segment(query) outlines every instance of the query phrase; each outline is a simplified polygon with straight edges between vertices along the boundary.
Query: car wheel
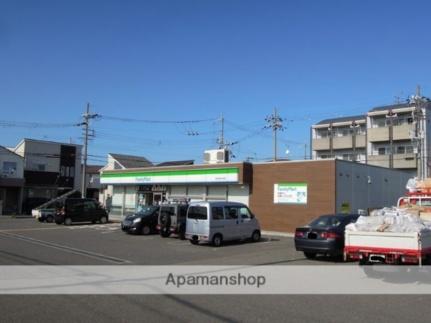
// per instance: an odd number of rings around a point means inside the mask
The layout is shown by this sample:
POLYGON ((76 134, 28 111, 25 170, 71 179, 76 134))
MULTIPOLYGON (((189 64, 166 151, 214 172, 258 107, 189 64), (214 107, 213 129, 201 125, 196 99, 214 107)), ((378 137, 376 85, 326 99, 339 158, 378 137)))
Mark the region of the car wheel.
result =
POLYGON ((141 230, 141 233, 144 235, 149 235, 151 232, 151 228, 149 226, 145 225, 144 225, 141 230))
POLYGON ((220 247, 222 245, 223 239, 221 235, 222 234, 218 234, 214 235, 214 236, 212 240, 212 245, 215 247, 220 247))
POLYGON ((160 235, 164 238, 166 238, 170 236, 171 232, 170 233, 170 228, 168 227, 161 227, 160 230, 160 235))
POLYGON ((72 222, 71 218, 65 218, 64 223, 64 225, 71 225, 72 223, 72 222))
POLYGON ((310 252, 304 252, 305 257, 308 259, 314 259, 316 257, 316 253, 310 252))
POLYGON ((106 216, 102 216, 99 220, 99 221, 101 224, 105 224, 109 221, 108 220, 106 216))
POLYGON ((199 240, 198 240, 193 239, 189 240, 191 244, 196 245, 199 243, 199 240))
POLYGON ((252 242, 258 242, 260 240, 261 236, 261 234, 259 230, 255 230, 252 235, 251 238, 252 242))
POLYGON ((53 215, 52 217, 51 215, 47 217, 46 220, 47 223, 52 223, 54 220, 53 215))

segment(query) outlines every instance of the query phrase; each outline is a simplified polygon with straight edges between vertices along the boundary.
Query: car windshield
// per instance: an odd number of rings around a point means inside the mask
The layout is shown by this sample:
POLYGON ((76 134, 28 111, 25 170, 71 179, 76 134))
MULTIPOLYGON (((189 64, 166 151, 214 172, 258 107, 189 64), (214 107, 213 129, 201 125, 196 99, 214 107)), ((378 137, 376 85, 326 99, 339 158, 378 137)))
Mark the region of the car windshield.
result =
POLYGON ((309 226, 314 227, 338 227, 342 222, 342 221, 339 217, 335 216, 321 216, 310 223, 309 226))
POLYGON ((206 207, 198 206, 193 206, 189 207, 187 216, 189 219, 193 219, 206 220, 207 218, 207 209, 206 207))
POLYGON ((147 216, 153 214, 157 207, 151 206, 144 206, 139 208, 137 213, 135 214, 142 216, 147 216))

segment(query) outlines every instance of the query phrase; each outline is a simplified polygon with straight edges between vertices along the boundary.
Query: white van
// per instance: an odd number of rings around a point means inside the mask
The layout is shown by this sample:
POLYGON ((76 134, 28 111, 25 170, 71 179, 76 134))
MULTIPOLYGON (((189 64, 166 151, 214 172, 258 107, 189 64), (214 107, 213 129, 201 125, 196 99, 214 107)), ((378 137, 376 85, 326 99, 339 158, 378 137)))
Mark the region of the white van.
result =
POLYGON ((209 242, 218 247, 224 241, 250 239, 255 242, 260 240, 261 235, 259 222, 247 206, 241 203, 220 201, 212 201, 208 202, 195 202, 190 204, 187 212, 186 233, 186 238, 193 244, 197 244, 200 242, 209 242))

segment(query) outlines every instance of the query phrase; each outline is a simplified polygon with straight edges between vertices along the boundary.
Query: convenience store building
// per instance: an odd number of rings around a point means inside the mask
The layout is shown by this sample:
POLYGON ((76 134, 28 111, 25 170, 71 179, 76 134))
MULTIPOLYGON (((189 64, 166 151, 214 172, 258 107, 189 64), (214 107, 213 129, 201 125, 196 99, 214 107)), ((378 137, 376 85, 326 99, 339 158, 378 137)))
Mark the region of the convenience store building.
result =
POLYGON ((364 210, 394 205, 399 197, 405 193, 405 186, 410 174, 403 171, 333 159, 333 160, 301 161, 284 161, 260 163, 232 163, 160 167, 147 167, 117 170, 106 170, 101 173, 101 182, 112 194, 112 203, 110 209, 110 216, 120 218, 136 211, 140 205, 148 205, 168 200, 188 200, 192 201, 213 200, 220 200, 240 202, 246 204, 258 218, 263 230, 285 232, 293 232, 296 227, 307 223, 319 215, 337 213, 355 213, 360 209, 364 210))

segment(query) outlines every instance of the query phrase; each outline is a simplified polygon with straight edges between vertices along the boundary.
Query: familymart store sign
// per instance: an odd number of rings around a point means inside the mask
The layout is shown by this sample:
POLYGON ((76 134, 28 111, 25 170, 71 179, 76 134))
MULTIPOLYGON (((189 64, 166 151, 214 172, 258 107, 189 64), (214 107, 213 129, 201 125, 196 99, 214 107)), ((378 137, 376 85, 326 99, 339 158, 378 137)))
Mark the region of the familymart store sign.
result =
POLYGON ((123 172, 101 173, 101 184, 168 184, 191 183, 237 183, 239 180, 239 168, 215 168, 213 169, 200 169, 178 170, 148 171, 123 172))

